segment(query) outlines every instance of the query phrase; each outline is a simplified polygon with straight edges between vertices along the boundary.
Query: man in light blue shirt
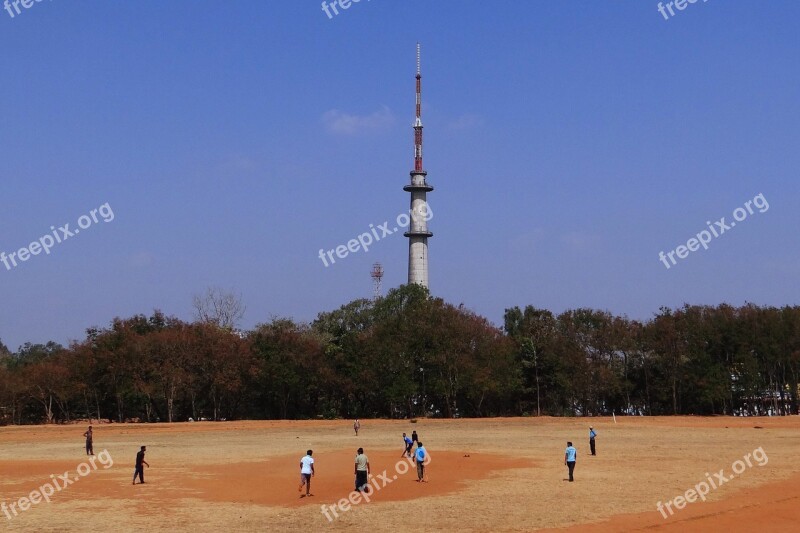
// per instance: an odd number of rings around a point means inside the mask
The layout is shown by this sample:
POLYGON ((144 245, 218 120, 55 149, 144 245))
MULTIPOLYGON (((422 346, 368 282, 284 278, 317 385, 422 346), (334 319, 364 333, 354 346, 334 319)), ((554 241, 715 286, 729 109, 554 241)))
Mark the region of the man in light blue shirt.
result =
POLYGON ((427 450, 423 447, 423 443, 418 441, 418 446, 414 454, 414 461, 416 462, 418 478, 417 482, 425 482, 424 475, 425 477, 425 462, 427 462, 427 450))
POLYGON ((598 434, 594 431, 592 426, 591 425, 589 429, 589 433, 590 451, 592 456, 596 456, 595 439, 595 438, 598 434))
POLYGON ((565 451, 565 463, 568 467, 569 475, 569 481, 572 482, 574 481, 573 474, 575 466, 577 455, 577 450, 573 447, 573 443, 571 441, 567 443, 567 447, 565 451))

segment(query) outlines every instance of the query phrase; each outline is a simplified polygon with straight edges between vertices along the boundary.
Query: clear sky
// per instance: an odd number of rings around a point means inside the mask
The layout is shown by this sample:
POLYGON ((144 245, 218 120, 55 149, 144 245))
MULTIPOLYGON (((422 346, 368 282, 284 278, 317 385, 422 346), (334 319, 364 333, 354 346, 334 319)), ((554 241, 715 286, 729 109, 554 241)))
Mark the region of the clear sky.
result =
POLYGON ((73 232, 80 217, 107 203, 115 218, 107 224, 102 217, 74 236, 8 270, 0 263, 0 338, 13 350, 23 343, 82 339, 87 326, 107 326, 112 318, 160 310, 190 320, 192 296, 213 285, 242 294, 247 308, 243 328, 283 315, 303 321, 372 292, 370 269, 375 260, 385 265, 384 291, 406 282, 408 241, 399 232, 326 268, 317 253, 346 242, 407 210, 410 196, 402 190, 413 164, 415 42, 422 42, 425 161, 431 192, 430 284, 432 293, 501 323, 504 308, 529 304, 556 311, 587 306, 646 320, 662 306, 753 302, 762 305, 798 305, 800 264, 798 169, 800 165, 800 1, 708 0, 660 15, 655 1, 363 0, 329 18, 316 0, 140 0, 124 2, 45 0, 12 16, 0 10, 0 251, 10 255, 68 222, 73 232), (658 258, 695 236, 760 193, 768 204, 718 237, 668 268, 658 258))

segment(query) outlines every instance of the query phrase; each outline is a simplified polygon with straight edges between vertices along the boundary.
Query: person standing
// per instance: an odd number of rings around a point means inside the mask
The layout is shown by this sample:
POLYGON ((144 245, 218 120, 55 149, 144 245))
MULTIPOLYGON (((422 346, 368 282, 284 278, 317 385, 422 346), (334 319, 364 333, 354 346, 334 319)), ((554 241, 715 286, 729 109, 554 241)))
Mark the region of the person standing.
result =
POLYGON ((370 468, 368 457, 364 453, 363 448, 358 448, 355 460, 355 474, 356 478, 355 485, 355 490, 361 492, 368 492, 370 468))
POLYGON ((315 475, 314 460, 312 457, 313 451, 309 449, 306 455, 300 460, 301 474, 301 480, 298 488, 298 492, 301 492, 304 485, 306 486, 306 494, 301 496, 301 498, 307 496, 314 496, 310 492, 311 478, 315 475))
POLYGON ((406 433, 403 433, 404 447, 401 457, 412 457, 413 440, 407 436, 406 433))
POLYGON ((592 426, 590 426, 589 431, 589 439, 591 455, 594 456, 596 455, 595 439, 597 435, 598 434, 594 431, 592 426))
POLYGON ((414 454, 414 458, 413 459, 416 463, 418 479, 417 482, 425 482, 425 462, 427 458, 427 452, 424 447, 422 442, 418 441, 418 446, 414 454))
POLYGON ((419 441, 418 436, 416 430, 413 430, 412 433, 411 440, 412 438, 412 443, 415 443, 419 441))
POLYGON ((573 475, 576 462, 577 454, 577 450, 573 446, 573 444, 570 440, 567 444, 567 447, 565 451, 565 465, 568 466, 569 476, 569 483, 574 481, 573 475))
POLYGON ((146 446, 141 446, 141 450, 137 453, 136 458, 135 469, 133 477, 133 485, 137 484, 136 483, 136 478, 138 474, 140 484, 144 484, 143 474, 144 466, 145 464, 149 469, 149 464, 145 460, 146 446))
POLYGON ((360 428, 360 423, 359 419, 355 419, 353 426, 355 434, 355 436, 358 436, 358 432, 360 428))
POLYGON ((86 440, 85 442, 86 454, 89 455, 94 455, 93 450, 93 432, 91 424, 85 433, 83 434, 86 440))

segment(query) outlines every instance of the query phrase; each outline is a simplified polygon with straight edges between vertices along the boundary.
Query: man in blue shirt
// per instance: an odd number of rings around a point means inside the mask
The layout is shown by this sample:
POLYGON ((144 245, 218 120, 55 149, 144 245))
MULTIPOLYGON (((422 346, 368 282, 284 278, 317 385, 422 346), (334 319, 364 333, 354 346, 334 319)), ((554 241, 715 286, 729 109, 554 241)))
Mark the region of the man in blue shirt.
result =
POLYGON ((594 456, 596 455, 595 440, 596 435, 598 434, 594 431, 592 426, 590 426, 589 431, 589 439, 591 455, 594 456))
POLYGON ((412 457, 412 451, 413 443, 412 439, 407 436, 406 433, 403 433, 404 446, 404 450, 400 457, 412 457))
POLYGON ((417 482, 425 482, 424 476, 425 476, 425 463, 427 459, 427 450, 423 447, 423 443, 418 441, 418 446, 414 454, 414 461, 416 462, 418 478, 417 482))
POLYGON ((567 447, 565 451, 565 463, 568 467, 569 473, 569 481, 572 482, 574 481, 573 476, 577 455, 577 450, 573 447, 573 443, 571 441, 567 443, 567 447))

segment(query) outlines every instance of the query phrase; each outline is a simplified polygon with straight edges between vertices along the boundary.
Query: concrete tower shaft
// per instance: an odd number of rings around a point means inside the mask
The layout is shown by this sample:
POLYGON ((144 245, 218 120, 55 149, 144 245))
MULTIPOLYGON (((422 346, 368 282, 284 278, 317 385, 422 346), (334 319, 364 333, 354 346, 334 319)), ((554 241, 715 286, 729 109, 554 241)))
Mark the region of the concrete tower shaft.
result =
POLYGON ((416 118, 413 126, 414 130, 415 149, 414 154, 414 169, 410 173, 411 181, 409 185, 404 186, 404 190, 410 193, 411 220, 409 229, 404 235, 409 238, 408 284, 417 283, 427 288, 429 284, 428 267, 428 245, 427 240, 433 235, 427 228, 428 213, 427 194, 435 189, 425 181, 427 174, 423 166, 423 127, 421 117, 421 87, 420 46, 418 42, 417 47, 416 100, 416 118))

